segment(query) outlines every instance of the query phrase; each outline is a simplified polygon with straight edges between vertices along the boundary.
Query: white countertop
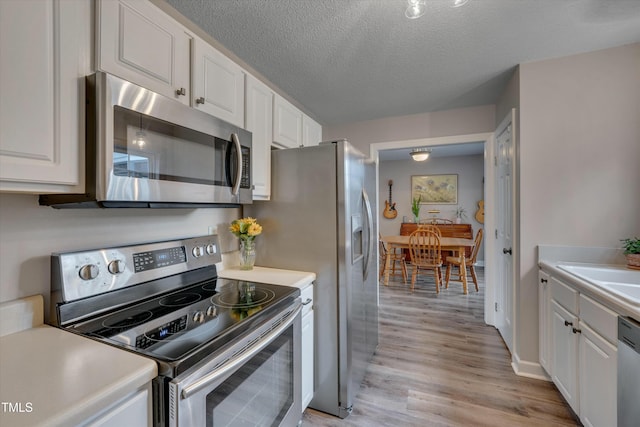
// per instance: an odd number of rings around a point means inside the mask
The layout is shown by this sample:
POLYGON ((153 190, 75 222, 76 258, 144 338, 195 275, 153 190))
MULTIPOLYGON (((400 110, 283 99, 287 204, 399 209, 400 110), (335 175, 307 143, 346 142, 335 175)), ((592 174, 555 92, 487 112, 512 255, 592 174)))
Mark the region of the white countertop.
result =
POLYGON ((614 293, 580 278, 560 268, 559 265, 581 265, 585 266, 596 265, 624 269, 625 265, 613 264, 601 264, 589 263, 539 260, 539 266, 544 271, 558 278, 563 281, 570 283, 574 286, 581 292, 586 294, 604 304, 620 314, 640 320, 640 311, 637 306, 631 304, 614 293))
POLYGON ((222 278, 251 281, 261 283, 289 286, 301 288, 301 290, 312 284, 316 277, 316 273, 277 269, 257 266, 254 266, 253 270, 241 270, 237 267, 226 268, 218 271, 218 276, 222 278))
POLYGON ((157 364, 150 359, 50 326, 42 324, 0 337, 0 402, 9 402, 22 411, 0 409, 0 425, 13 427, 26 426, 71 426, 82 422, 146 384, 157 376, 157 364))

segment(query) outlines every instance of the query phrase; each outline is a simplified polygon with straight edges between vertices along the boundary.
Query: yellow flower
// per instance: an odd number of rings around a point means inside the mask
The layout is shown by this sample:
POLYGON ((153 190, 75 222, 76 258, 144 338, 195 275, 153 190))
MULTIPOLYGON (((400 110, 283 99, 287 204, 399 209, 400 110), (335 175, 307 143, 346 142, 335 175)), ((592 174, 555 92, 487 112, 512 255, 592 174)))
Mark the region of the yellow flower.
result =
POLYGON ((247 217, 232 221, 229 229, 232 233, 243 240, 253 240, 257 235, 261 234, 262 230, 262 226, 258 224, 256 219, 251 217, 247 217))
POLYGON ((256 236, 262 233, 262 228, 258 223, 254 222, 255 223, 251 223, 248 228, 248 235, 251 236, 256 236))

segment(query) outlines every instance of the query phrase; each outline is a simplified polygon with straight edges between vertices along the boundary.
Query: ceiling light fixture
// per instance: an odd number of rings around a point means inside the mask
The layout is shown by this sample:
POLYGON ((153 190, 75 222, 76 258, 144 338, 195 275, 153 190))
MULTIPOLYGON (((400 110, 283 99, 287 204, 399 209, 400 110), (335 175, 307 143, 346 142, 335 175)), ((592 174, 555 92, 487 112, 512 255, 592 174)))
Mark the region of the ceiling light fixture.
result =
POLYGON ((425 0, 408 0, 408 6, 405 12, 405 16, 410 19, 415 19, 423 16, 426 10, 426 4, 425 0))
POLYGON ((423 148, 418 148, 410 150, 410 155, 414 161, 424 161, 428 159, 432 151, 431 149, 423 148))
POLYGON ((453 6, 451 7, 459 7, 464 5, 470 0, 454 0, 453 2, 453 6))

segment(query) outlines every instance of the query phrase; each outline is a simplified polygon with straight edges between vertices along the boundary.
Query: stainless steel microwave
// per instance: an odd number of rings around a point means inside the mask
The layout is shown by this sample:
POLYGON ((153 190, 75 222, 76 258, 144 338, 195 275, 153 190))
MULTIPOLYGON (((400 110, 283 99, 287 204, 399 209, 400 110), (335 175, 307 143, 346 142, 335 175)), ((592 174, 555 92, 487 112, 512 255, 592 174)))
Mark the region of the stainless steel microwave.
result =
POLYGON ((109 74, 98 72, 86 78, 87 109, 86 114, 86 192, 82 194, 49 194, 40 196, 40 204, 60 208, 105 207, 162 208, 235 206, 252 202, 251 151, 251 132, 109 74))

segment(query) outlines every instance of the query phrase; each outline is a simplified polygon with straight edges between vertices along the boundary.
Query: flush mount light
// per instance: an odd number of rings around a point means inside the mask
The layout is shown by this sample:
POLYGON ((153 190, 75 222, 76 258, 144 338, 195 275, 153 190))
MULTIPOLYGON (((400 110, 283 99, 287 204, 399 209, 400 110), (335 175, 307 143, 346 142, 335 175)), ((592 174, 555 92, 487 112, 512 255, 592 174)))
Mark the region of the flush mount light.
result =
POLYGON ((428 159, 430 154, 432 150, 431 149, 423 148, 417 148, 410 151, 410 155, 414 161, 424 161, 428 159))
POLYGON ((426 10, 426 4, 425 0, 408 0, 408 6, 405 12, 405 16, 410 19, 415 19, 423 16, 426 10))

